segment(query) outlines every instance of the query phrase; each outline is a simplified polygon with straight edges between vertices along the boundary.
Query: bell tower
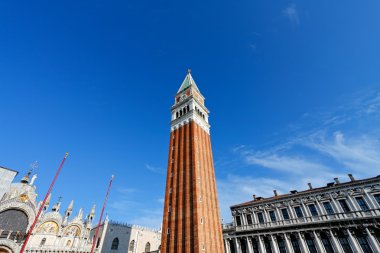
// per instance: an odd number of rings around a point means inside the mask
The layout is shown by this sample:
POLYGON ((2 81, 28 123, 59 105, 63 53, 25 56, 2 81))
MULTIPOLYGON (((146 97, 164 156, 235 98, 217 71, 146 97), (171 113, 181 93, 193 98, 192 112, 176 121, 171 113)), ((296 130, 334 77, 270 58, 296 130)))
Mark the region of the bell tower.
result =
POLYGON ((208 118, 209 110, 205 107, 204 98, 192 77, 189 69, 187 74, 175 97, 174 104, 171 109, 171 128, 167 175, 161 248, 161 253, 199 253, 203 252, 224 253, 222 233, 218 203, 210 137, 208 118))

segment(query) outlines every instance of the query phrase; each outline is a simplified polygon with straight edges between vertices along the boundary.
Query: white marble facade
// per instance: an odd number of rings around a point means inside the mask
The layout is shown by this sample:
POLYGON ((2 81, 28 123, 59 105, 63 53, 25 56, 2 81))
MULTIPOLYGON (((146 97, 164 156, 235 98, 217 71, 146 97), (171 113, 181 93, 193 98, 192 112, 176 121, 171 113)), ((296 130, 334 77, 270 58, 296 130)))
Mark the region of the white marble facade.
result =
MULTIPOLYGON (((95 213, 95 207, 93 207, 89 215, 85 218, 81 208, 76 216, 72 217, 73 205, 72 201, 63 215, 60 212, 61 206, 60 202, 56 203, 49 212, 50 195, 48 200, 43 208, 43 212, 39 219, 27 245, 25 252, 31 253, 48 252, 62 252, 79 253, 90 252, 92 242, 89 236, 92 227, 92 223, 95 213)), ((23 177, 20 183, 15 183, 11 184, 0 203, 0 253, 18 253, 24 241, 26 233, 29 229, 34 220, 39 208, 39 204, 37 204, 37 195, 35 183, 36 175, 29 179, 30 173, 23 177)))
POLYGON ((300 192, 294 191, 279 196, 276 191, 273 197, 267 198, 256 197, 251 201, 230 207, 234 221, 230 224, 223 224, 224 241, 226 253, 342 253, 380 253, 380 176, 357 181, 349 174, 351 181, 342 183, 336 178, 325 187, 313 188, 310 184, 308 190, 300 192))
MULTIPOLYGON (((100 227, 96 245, 95 252, 100 253, 136 253, 159 252, 161 241, 161 231, 157 229, 147 228, 139 226, 120 223, 106 220, 100 227)), ((93 237, 95 233, 95 228, 94 228, 91 235, 93 237)))
MULTIPOLYGON (((93 226, 95 215, 95 206, 93 206, 89 214, 84 217, 83 210, 80 208, 76 215, 73 215, 74 202, 72 200, 64 212, 61 212, 61 202, 59 201, 50 208, 49 208, 51 196, 49 196, 34 230, 27 245, 25 253, 89 253, 95 238, 95 229, 93 226)), ((30 172, 18 183, 14 183, 9 186, 3 198, 0 202, 0 253, 18 253, 24 241, 26 233, 29 229, 35 218, 41 203, 37 204, 37 195, 35 183, 36 175, 30 179, 30 172)), ((161 241, 161 231, 142 227, 134 225, 128 225, 115 222, 111 222, 106 219, 104 223, 100 226, 99 235, 95 245, 95 252, 110 253, 127 253, 158 252, 161 241)))
POLYGON ((18 172, 15 171, 4 167, 0 166, 0 201, 8 189, 13 180, 18 173, 18 172))

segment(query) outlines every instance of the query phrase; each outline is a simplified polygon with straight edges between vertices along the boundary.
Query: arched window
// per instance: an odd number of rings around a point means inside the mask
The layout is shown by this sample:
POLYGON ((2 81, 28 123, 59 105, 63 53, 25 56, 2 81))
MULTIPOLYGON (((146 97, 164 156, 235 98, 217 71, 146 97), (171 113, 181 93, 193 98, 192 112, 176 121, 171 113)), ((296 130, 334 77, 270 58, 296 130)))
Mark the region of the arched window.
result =
POLYGON ((28 216, 23 211, 15 209, 10 209, 0 212, 0 228, 5 231, 15 231, 26 232, 28 225, 28 216))
POLYGON ((116 236, 112 242, 111 250, 117 250, 118 249, 119 241, 119 240, 116 236))
POLYGON ((40 247, 41 246, 45 245, 46 241, 46 238, 43 238, 40 243, 40 247))
POLYGON ((132 251, 133 253, 135 246, 135 242, 133 239, 130 243, 129 247, 129 251, 132 251))
POLYGON ((190 107, 191 106, 187 105, 187 111, 190 111, 190 107))
POLYGON ((100 238, 98 238, 96 246, 96 248, 98 248, 100 243, 100 238))
POLYGON ((179 116, 178 110, 176 113, 176 118, 180 117, 179 116))
POLYGON ((147 242, 145 246, 145 252, 144 250, 145 253, 150 252, 150 248, 151 246, 149 242, 147 242))

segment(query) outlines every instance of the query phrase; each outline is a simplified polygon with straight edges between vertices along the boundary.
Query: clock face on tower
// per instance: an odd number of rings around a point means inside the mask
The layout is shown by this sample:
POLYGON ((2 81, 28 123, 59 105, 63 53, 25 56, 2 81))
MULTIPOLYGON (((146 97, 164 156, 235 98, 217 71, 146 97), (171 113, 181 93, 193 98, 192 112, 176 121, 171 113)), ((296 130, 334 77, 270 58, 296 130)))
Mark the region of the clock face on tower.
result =
POLYGON ((184 101, 182 100, 186 99, 186 97, 187 97, 185 93, 181 94, 179 98, 179 102, 184 101))

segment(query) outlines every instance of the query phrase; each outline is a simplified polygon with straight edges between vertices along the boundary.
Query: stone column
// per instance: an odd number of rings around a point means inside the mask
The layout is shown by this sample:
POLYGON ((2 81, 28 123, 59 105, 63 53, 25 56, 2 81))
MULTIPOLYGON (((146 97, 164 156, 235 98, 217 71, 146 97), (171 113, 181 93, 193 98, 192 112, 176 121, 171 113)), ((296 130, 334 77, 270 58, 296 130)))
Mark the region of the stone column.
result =
POLYGON ((234 240, 235 252, 238 253, 242 253, 241 250, 239 242, 237 237, 235 237, 234 240))
POLYGON ((378 243, 377 241, 371 233, 369 229, 367 228, 365 228, 365 232, 366 232, 368 236, 369 242, 371 244, 372 248, 374 251, 375 252, 380 252, 380 248, 378 243))
POLYGON ((291 221, 292 220, 296 220, 297 218, 296 214, 295 213, 294 209, 290 204, 287 206, 289 213, 291 221))
POLYGON ((258 224, 259 222, 257 217, 255 216, 257 215, 256 212, 253 211, 252 214, 252 218, 253 224, 258 224))
POLYGON ((363 189, 364 195, 365 195, 365 199, 367 199, 367 203, 369 203, 369 208, 372 209, 376 209, 377 207, 376 202, 377 201, 373 199, 370 193, 369 195, 366 190, 367 189, 363 189))
POLYGON ((346 196, 347 198, 346 199, 349 205, 350 206, 351 206, 352 211, 361 211, 361 210, 358 206, 356 200, 355 201, 347 191, 346 196))
POLYGON ((270 240, 271 238, 270 242, 272 249, 273 253, 279 253, 279 249, 277 244, 277 240, 275 236, 271 235, 270 236, 270 240))
POLYGON ((264 223, 268 223, 271 222, 267 209, 263 208, 265 209, 262 210, 264 218, 264 223))
POLYGON ((228 239, 226 239, 224 240, 225 246, 225 252, 227 253, 231 253, 230 250, 229 242, 228 239))
POLYGON ((315 242, 317 249, 318 252, 324 253, 325 251, 324 246, 322 244, 320 237, 320 233, 315 231, 313 231, 313 235, 314 235, 315 242))
POLYGON ((275 205, 275 209, 276 219, 277 222, 281 220, 283 220, 282 215, 282 214, 277 206, 278 205, 275 205))
POLYGON ((241 215, 242 227, 246 227, 248 223, 247 224, 246 213, 242 213, 241 215))
POLYGON ((318 199, 316 199, 316 205, 319 211, 319 215, 322 216, 322 215, 326 215, 326 213, 324 209, 318 199))
POLYGON ((304 217, 311 217, 310 211, 302 201, 301 204, 303 208, 302 207, 303 211, 304 217))
POLYGON ((353 236, 349 229, 346 229, 346 233, 347 233, 350 244, 352 249, 354 253, 362 253, 362 251, 356 240, 353 236))
POLYGON ((334 213, 339 213, 343 212, 343 209, 342 211, 339 203, 337 203, 337 202, 332 195, 330 195, 331 199, 331 203, 333 207, 334 211, 334 213))
POLYGON ((329 230, 328 236, 333 247, 335 252, 343 252, 343 250, 340 245, 340 244, 337 239, 333 231, 329 230))
POLYGON ((300 243, 301 251, 304 253, 309 253, 309 251, 304 238, 304 235, 299 232, 298 233, 298 238, 300 243))
POLYGON ((252 241, 251 237, 246 237, 247 246, 248 250, 249 253, 253 253, 252 241))
POLYGON ((290 239, 290 235, 288 234, 284 234, 283 236, 285 241, 287 252, 288 253, 294 253, 293 247, 292 247, 290 239))
POLYGON ((264 253, 266 252, 265 249, 264 245, 263 238, 262 236, 258 236, 257 239, 258 244, 260 253, 264 253))

